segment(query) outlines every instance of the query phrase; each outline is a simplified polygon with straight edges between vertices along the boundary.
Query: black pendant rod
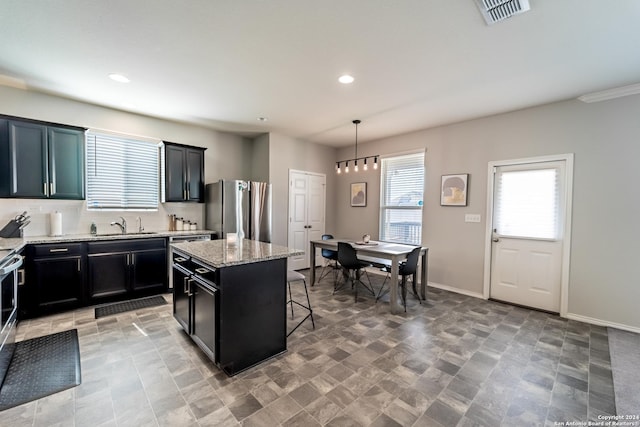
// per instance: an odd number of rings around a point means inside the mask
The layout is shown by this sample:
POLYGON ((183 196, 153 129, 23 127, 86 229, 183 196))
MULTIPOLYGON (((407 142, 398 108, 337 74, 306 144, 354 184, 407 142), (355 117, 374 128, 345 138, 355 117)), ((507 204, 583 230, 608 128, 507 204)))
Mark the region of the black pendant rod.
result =
POLYGON ((358 124, 362 123, 361 122, 361 120, 355 119, 357 120, 353 120, 354 125, 355 123, 356 129, 355 148, 355 158, 357 162, 358 157, 357 153, 358 135, 358 124))

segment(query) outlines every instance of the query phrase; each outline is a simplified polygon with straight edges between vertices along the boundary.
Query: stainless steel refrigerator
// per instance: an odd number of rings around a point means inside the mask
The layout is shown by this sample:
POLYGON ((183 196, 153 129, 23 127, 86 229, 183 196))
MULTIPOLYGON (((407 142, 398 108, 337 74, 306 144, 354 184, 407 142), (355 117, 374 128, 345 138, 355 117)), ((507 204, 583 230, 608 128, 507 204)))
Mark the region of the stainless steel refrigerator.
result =
POLYGON ((272 226, 271 211, 271 184, 262 182, 233 180, 221 180, 215 183, 207 184, 205 194, 205 208, 206 228, 216 232, 219 238, 226 238, 227 233, 237 233, 247 239, 271 242, 271 230, 272 226))

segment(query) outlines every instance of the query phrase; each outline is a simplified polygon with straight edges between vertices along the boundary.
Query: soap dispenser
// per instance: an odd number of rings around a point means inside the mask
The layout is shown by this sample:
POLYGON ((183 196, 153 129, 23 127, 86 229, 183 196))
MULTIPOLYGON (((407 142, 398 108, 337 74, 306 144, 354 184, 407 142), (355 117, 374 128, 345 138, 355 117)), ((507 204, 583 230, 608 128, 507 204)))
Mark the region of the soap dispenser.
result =
POLYGON ((90 231, 91 235, 97 235, 97 227, 94 220, 91 224, 90 231))

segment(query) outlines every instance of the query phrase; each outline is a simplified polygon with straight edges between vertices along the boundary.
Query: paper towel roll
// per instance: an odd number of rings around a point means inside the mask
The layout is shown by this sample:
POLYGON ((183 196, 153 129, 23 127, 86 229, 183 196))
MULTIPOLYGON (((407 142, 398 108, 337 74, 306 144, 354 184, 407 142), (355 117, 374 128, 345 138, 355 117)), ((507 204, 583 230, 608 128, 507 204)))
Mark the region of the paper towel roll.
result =
POLYGON ((51 236, 58 236, 62 235, 62 215, 61 213, 56 211, 57 212, 52 212, 50 215, 50 224, 51 236))

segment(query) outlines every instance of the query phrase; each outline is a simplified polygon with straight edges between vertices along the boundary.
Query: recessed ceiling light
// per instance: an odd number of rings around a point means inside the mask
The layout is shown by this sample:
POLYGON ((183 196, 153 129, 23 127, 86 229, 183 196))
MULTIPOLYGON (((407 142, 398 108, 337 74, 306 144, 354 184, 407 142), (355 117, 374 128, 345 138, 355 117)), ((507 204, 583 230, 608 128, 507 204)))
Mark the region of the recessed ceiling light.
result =
POLYGON ((122 83, 129 83, 130 81, 127 77, 121 74, 115 73, 111 73, 113 74, 109 74, 109 78, 110 78, 115 81, 122 83))
POLYGON ((353 77, 350 75, 346 74, 339 77, 338 81, 343 84, 350 84, 354 81, 354 77, 353 77))
POLYGON ((262 122, 266 122, 268 119, 265 117, 258 117, 257 120, 262 122))

